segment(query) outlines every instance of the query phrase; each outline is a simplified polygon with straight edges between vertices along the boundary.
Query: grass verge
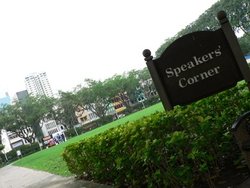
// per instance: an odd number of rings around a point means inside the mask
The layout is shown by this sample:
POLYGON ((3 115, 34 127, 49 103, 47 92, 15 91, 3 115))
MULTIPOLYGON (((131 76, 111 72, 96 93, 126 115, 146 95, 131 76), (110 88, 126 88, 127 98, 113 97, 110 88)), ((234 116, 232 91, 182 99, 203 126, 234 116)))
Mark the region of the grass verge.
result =
POLYGON ((115 121, 107 124, 88 132, 68 140, 68 141, 59 145, 38 152, 23 158, 15 162, 14 165, 19 166, 25 167, 37 170, 45 171, 50 173, 59 175, 64 176, 69 176, 73 175, 69 172, 65 162, 64 162, 62 157, 61 154, 62 154, 65 147, 70 144, 93 136, 103 132, 109 129, 123 124, 127 122, 131 122, 149 115, 156 112, 157 111, 163 111, 163 107, 161 103, 152 106, 144 109, 135 113, 129 115, 115 121))

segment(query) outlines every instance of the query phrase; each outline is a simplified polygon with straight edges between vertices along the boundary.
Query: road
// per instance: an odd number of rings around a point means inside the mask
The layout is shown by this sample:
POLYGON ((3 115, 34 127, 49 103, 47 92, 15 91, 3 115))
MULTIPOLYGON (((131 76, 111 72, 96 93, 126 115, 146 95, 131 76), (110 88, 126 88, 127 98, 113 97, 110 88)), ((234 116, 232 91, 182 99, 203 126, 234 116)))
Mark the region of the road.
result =
POLYGON ((75 180, 74 177, 64 177, 56 175, 41 171, 34 170, 26 168, 14 166, 13 165, 9 165, 2 168, 0 168, 0 188, 110 188, 110 186, 102 185, 91 182, 79 180, 75 180))

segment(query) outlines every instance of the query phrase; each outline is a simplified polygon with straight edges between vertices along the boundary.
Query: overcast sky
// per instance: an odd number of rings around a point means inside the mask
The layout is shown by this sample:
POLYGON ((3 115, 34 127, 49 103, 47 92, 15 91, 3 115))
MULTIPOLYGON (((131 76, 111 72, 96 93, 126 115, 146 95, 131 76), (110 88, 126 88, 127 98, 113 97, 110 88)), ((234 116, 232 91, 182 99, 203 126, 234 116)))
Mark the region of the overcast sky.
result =
POLYGON ((142 51, 147 48, 151 50, 153 54, 166 39, 173 36, 187 25, 195 20, 217 0, 190 0, 186 1, 182 0, 93 0, 45 0, 41 1, 33 0, 9 0, 7 1, 0 1, 0 59, 1 66, 0 81, 0 98, 7 91, 12 98, 14 93, 25 89, 24 78, 31 73, 38 72, 46 72, 53 91, 57 93, 57 90, 68 91, 72 91, 75 86, 82 84, 85 78, 91 78, 97 80, 103 80, 116 74, 120 74, 135 69, 140 69, 146 66, 142 55, 142 51))

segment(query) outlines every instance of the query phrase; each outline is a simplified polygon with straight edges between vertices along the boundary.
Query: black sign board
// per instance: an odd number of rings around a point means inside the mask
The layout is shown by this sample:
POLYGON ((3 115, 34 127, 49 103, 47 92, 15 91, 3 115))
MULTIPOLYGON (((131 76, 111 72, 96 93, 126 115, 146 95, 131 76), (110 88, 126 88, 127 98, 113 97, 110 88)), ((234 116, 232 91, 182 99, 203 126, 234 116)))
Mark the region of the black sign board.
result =
POLYGON ((149 50, 144 50, 145 59, 153 80, 166 110, 171 109, 174 105, 185 105, 232 87, 236 85, 237 82, 245 78, 249 84, 250 80, 250 72, 245 59, 241 51, 236 37, 233 32, 224 12, 219 12, 218 17, 221 24, 221 28, 215 31, 200 31, 188 34, 178 39, 169 46, 163 53, 160 58, 153 60, 153 59, 149 50))

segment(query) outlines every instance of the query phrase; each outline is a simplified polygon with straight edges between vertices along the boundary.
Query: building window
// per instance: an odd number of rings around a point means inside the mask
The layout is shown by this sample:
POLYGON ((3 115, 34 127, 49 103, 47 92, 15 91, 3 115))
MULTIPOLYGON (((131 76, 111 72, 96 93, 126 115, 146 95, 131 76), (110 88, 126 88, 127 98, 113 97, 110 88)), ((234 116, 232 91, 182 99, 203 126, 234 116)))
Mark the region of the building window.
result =
POLYGON ((17 142, 11 144, 11 146, 13 149, 18 147, 22 145, 23 145, 23 141, 21 140, 17 142))
POLYGON ((17 138, 19 136, 15 133, 13 133, 9 135, 8 136, 10 140, 13 139, 17 138))
POLYGON ((54 122, 50 122, 45 125, 46 129, 51 129, 56 127, 56 123, 54 122))
POLYGON ((48 134, 51 135, 58 132, 58 129, 55 129, 48 131, 48 134))

